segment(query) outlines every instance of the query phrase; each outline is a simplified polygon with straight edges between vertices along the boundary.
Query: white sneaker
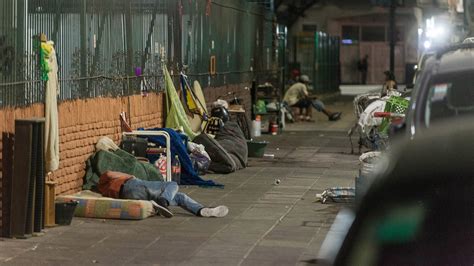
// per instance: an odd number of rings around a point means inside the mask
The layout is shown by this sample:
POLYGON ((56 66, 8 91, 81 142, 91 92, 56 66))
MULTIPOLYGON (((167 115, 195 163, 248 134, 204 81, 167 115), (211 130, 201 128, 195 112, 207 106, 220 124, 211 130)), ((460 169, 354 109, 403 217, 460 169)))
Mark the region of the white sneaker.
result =
POLYGON ((203 217, 224 217, 228 214, 229 210, 228 207, 221 205, 222 206, 212 207, 206 207, 201 209, 200 211, 200 215, 203 217))

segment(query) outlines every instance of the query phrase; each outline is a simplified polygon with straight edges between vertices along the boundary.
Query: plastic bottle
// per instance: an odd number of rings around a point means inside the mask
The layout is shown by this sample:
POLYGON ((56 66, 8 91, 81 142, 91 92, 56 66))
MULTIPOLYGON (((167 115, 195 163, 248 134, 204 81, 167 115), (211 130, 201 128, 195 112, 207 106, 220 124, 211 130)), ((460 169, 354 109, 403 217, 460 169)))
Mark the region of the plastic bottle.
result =
POLYGON ((257 137, 261 136, 261 119, 260 115, 257 115, 255 119, 255 120, 252 121, 252 137, 257 137))
POLYGON ((175 156, 172 162, 172 181, 174 181, 179 184, 180 184, 181 166, 180 161, 178 155, 175 155, 175 156))

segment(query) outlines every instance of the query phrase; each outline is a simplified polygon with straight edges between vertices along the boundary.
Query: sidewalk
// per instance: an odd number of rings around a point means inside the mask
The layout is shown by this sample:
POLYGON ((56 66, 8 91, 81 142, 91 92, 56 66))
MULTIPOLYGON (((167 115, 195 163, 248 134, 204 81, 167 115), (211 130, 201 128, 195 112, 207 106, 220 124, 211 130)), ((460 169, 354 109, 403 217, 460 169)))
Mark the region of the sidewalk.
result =
POLYGON ((289 124, 284 134, 277 136, 267 135, 261 138, 271 141, 266 153, 276 154, 274 159, 251 159, 248 168, 229 175, 208 175, 204 177, 226 184, 224 189, 191 187, 184 187, 180 189, 206 205, 226 204, 231 211, 227 217, 219 219, 211 219, 192 216, 178 208, 174 208, 175 218, 153 217, 140 221, 104 220, 74 218, 72 225, 48 229, 44 236, 22 240, 0 239, 0 263, 18 265, 72 265, 81 264, 128 265, 133 264, 190 265, 303 265, 314 263, 320 246, 338 210, 345 205, 339 204, 322 204, 315 201, 315 195, 332 186, 352 186, 358 167, 358 155, 350 155, 350 146, 346 133, 353 123, 352 102, 347 100, 331 103, 328 108, 344 111, 342 119, 337 122, 329 122, 320 113, 315 114, 316 122, 289 124), (278 185, 274 184, 276 179, 282 182, 278 185))

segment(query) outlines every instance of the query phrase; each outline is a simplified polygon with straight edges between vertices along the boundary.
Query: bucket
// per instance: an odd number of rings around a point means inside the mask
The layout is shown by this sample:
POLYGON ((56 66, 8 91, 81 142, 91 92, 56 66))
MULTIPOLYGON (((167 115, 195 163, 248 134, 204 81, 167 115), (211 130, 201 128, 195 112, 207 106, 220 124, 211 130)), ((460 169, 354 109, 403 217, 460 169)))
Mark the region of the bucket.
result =
POLYGON ((381 156, 381 152, 376 151, 372 152, 367 152, 361 155, 359 159, 361 166, 359 170, 359 175, 355 179, 355 188, 356 202, 360 202, 360 201, 363 196, 367 191, 374 177, 373 176, 376 169, 376 165, 381 156))
POLYGON ((266 147, 268 143, 267 141, 247 141, 248 152, 248 156, 251 157, 263 157, 265 150, 266 147))
POLYGON ((67 202, 56 202, 55 205, 55 223, 59 225, 70 225, 74 214, 75 209, 79 202, 77 201, 71 201, 67 202))

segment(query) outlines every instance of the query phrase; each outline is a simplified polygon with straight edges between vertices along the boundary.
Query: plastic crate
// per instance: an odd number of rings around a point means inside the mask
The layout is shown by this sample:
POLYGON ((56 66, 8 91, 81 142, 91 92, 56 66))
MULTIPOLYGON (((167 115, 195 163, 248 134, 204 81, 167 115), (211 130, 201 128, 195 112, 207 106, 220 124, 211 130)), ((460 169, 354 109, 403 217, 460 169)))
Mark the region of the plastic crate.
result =
MULTIPOLYGON (((385 107, 384 112, 389 112, 394 113, 405 114, 408 108, 409 102, 410 101, 402 97, 396 96, 391 96, 387 101, 385 107)), ((387 117, 383 119, 381 124, 379 128, 379 132, 385 134, 387 134, 389 129, 390 123, 391 122, 389 117, 387 117)))

